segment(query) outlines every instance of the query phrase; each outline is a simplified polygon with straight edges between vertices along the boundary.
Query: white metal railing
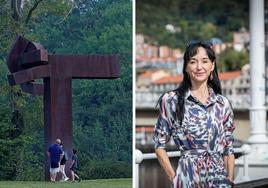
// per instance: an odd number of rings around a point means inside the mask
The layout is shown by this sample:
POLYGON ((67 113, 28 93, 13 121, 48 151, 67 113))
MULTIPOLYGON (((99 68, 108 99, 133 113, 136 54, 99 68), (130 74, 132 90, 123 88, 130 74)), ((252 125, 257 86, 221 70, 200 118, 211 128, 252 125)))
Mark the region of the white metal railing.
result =
MULTIPOLYGON (((155 153, 148 153, 144 154, 139 150, 136 149, 135 152, 135 170, 136 172, 135 177, 136 175, 135 182, 136 180, 135 184, 136 188, 139 188, 139 164, 142 163, 143 160, 157 159, 157 157, 155 153)), ((234 152, 237 153, 242 153, 243 155, 243 177, 240 179, 243 181, 249 181, 250 179, 248 173, 248 163, 247 156, 250 152, 251 151, 251 147, 247 144, 245 144, 241 146, 243 147, 238 148, 234 148, 234 152)), ((170 157, 179 157, 181 154, 181 152, 177 151, 173 151, 171 152, 167 152, 167 155, 170 157)))
MULTIPOLYGON (((160 88, 156 89, 157 88, 150 89, 155 91, 136 91, 136 106, 140 108, 144 108, 147 107, 152 108, 156 108, 156 105, 159 98, 163 93, 163 91, 169 91, 176 87, 174 86, 168 86, 167 84, 162 86, 160 86, 164 88, 160 88)), ((250 106, 251 99, 249 94, 243 94, 231 95, 227 94, 224 96, 226 96, 232 105, 233 108, 236 109, 248 109, 250 106)), ((266 96, 266 101, 268 101, 268 96, 266 96)))

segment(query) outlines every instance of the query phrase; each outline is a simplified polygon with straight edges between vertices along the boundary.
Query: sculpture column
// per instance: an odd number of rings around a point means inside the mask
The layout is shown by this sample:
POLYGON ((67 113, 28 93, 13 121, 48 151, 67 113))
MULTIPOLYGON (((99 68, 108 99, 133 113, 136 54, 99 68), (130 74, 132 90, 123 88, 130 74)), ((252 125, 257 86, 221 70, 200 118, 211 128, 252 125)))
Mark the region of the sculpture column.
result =
MULTIPOLYGON (((45 145, 46 151, 52 143, 54 143, 57 138, 59 138, 63 141, 64 151, 67 152, 69 159, 71 158, 72 154, 72 145, 73 141, 72 132, 73 134, 72 127, 72 78, 45 78, 44 81, 45 92, 44 93, 44 119, 45 129, 44 133, 45 138, 45 145)), ((50 168, 50 158, 46 155, 45 176, 45 180, 48 181, 50 180, 49 170, 50 168)), ((66 175, 70 177, 70 171, 69 169, 71 164, 71 160, 66 161, 66 175)))

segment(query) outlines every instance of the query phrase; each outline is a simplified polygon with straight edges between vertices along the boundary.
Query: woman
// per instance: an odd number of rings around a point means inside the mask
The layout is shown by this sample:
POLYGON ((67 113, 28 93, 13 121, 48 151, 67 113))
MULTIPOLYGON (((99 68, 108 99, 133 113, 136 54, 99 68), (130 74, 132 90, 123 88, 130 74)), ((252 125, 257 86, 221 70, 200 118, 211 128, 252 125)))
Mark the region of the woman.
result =
POLYGON ((75 182, 75 178, 77 178, 77 179, 80 183, 81 180, 77 174, 77 161, 78 159, 77 154, 77 150, 73 149, 72 163, 70 168, 71 174, 71 181, 74 182, 75 182))
POLYGON ((62 173, 62 177, 61 181, 68 181, 69 178, 67 176, 65 172, 65 168, 66 162, 68 159, 67 154, 63 149, 63 144, 62 141, 60 145, 63 151, 63 156, 60 162, 60 172, 62 173))
POLYGON ((234 167, 233 132, 235 128, 233 121, 233 112, 230 104, 226 97, 221 95, 221 89, 216 67, 215 54, 212 48, 212 44, 201 42, 197 42, 188 45, 184 55, 183 80, 179 87, 173 91, 164 94, 159 100, 160 106, 160 114, 157 122, 155 126, 155 136, 154 134, 155 149, 159 162, 164 169, 170 180, 173 184, 174 188, 192 188, 223 187, 231 187, 233 181, 234 167), (166 144, 169 140, 171 136, 181 152, 181 156, 178 163, 177 171, 175 172, 171 165, 165 149, 166 144))

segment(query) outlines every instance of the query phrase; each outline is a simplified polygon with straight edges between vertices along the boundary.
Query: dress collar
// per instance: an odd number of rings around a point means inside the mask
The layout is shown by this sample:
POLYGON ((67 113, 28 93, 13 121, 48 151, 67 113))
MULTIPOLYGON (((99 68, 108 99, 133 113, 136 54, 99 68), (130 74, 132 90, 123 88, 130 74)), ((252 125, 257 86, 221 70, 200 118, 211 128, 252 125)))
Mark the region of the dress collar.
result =
MULTIPOLYGON (((206 104, 208 107, 208 105, 216 103, 217 101, 221 103, 222 105, 223 103, 223 101, 221 97, 219 97, 219 95, 215 93, 213 89, 210 87, 208 87, 209 93, 209 95, 208 100, 206 104)), ((197 101, 198 103, 198 101, 192 94, 191 90, 189 88, 185 95, 185 99, 197 101)))

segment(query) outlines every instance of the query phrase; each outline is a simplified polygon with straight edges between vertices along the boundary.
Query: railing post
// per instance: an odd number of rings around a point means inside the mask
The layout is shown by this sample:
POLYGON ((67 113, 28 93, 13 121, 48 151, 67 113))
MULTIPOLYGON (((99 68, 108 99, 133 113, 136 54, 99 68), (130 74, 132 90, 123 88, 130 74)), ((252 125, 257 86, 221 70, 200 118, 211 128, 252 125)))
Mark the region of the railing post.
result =
POLYGON ((251 147, 249 145, 245 144, 244 144, 241 149, 242 149, 242 150, 244 154, 243 159, 244 167, 243 172, 243 176, 242 181, 250 181, 249 174, 248 175, 248 170, 249 166, 247 156, 250 152, 251 151, 251 147))
POLYGON ((138 188, 139 188, 139 163, 136 163, 135 165, 136 173, 135 178, 136 176, 135 181, 135 187, 138 188))
POLYGON ((134 188, 139 188, 139 165, 142 161, 143 159, 143 155, 141 151, 136 149, 135 152, 135 172, 136 170, 135 174, 135 178, 136 176, 135 181, 135 185, 136 187, 134 188))

